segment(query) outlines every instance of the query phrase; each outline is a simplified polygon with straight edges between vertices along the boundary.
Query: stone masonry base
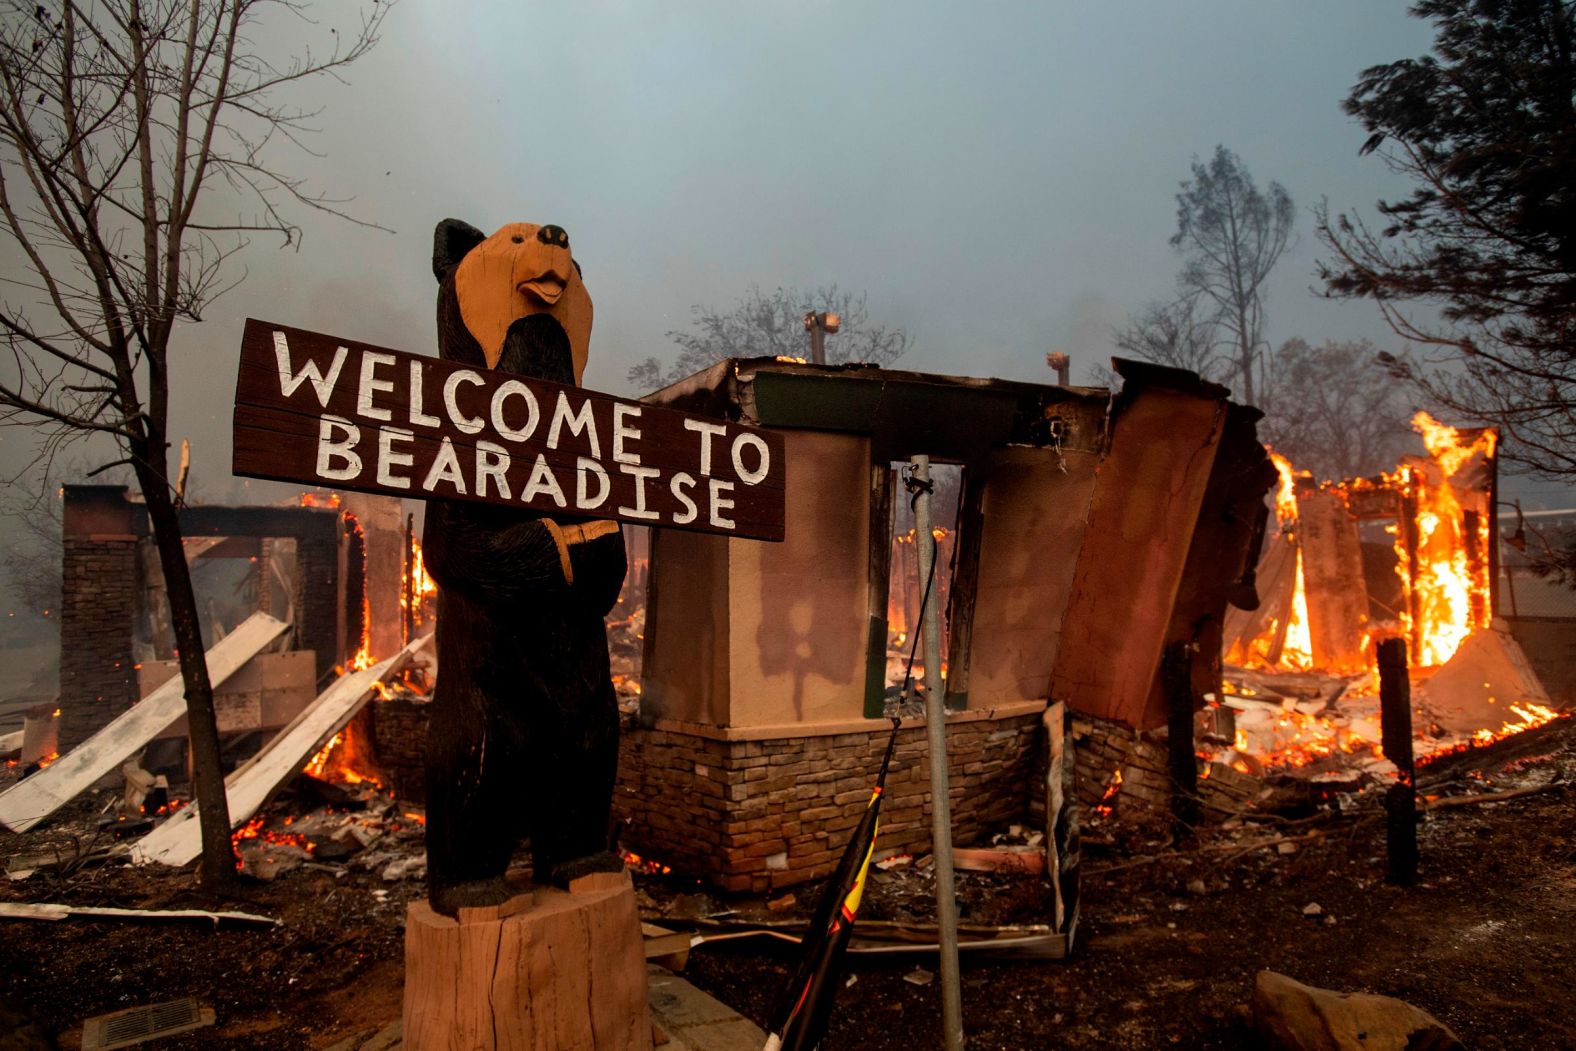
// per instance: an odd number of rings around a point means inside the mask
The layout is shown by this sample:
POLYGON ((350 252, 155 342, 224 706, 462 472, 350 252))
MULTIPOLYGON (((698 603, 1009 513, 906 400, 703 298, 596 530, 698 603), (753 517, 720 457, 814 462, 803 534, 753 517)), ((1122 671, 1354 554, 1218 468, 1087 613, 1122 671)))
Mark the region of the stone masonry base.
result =
MULTIPOLYGON (((795 728, 800 736, 763 736, 786 728, 742 732, 663 721, 651 728, 629 727, 623 732, 614 805, 624 847, 727 891, 760 893, 826 876, 836 867, 850 832, 865 811, 888 737, 889 723, 864 721, 813 734, 814 727, 795 728)), ((948 720, 948 749, 954 842, 964 846, 1025 817, 1037 786, 1032 775, 1043 744, 1040 703, 993 711, 969 711, 948 720)), ((883 800, 875 857, 929 853, 931 820, 926 733, 923 720, 909 720, 901 728, 883 800)))

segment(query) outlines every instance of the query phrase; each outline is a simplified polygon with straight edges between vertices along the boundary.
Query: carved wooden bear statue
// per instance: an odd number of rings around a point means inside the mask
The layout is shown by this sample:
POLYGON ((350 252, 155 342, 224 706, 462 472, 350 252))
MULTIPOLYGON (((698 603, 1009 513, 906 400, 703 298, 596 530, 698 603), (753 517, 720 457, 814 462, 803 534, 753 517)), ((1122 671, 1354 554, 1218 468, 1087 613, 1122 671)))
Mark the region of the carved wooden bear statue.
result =
MULTIPOLYGON (((616 601, 627 567, 618 524, 491 505, 434 501, 428 504, 423 542, 427 565, 439 586, 437 639, 439 671, 430 724, 427 759, 429 899, 434 910, 453 916, 458 908, 500 904, 512 894, 503 877, 514 849, 529 836, 536 881, 561 884, 590 871, 617 871, 621 861, 609 851, 610 813, 617 758, 618 719, 603 618, 616 601)), ((565 384, 579 384, 585 362, 593 311, 562 228, 514 223, 489 236, 452 218, 435 229, 433 268, 440 285, 436 310, 441 358, 565 384)))

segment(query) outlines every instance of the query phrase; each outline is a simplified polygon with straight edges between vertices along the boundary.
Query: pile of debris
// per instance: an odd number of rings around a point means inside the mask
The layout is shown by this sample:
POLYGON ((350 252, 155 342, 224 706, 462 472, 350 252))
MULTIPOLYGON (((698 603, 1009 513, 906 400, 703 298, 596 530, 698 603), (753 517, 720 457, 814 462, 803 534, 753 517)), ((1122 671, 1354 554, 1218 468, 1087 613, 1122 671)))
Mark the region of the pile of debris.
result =
POLYGON ((266 882, 306 865, 342 875, 350 868, 377 874, 386 882, 425 878, 426 866, 424 835, 425 813, 419 808, 400 803, 392 794, 369 783, 352 786, 337 785, 299 773, 288 788, 268 813, 255 816, 233 834, 240 873, 266 882))

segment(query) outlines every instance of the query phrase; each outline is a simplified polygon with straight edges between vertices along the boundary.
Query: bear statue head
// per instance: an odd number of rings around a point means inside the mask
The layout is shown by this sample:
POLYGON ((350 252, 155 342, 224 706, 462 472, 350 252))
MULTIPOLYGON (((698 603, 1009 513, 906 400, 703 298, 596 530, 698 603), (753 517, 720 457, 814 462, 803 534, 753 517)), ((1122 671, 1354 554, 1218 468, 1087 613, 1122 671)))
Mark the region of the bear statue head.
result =
POLYGON ((436 225, 432 266, 439 283, 438 322, 440 355, 445 359, 579 385, 587 359, 593 309, 565 231, 559 226, 512 222, 490 236, 460 220, 446 219, 436 225))

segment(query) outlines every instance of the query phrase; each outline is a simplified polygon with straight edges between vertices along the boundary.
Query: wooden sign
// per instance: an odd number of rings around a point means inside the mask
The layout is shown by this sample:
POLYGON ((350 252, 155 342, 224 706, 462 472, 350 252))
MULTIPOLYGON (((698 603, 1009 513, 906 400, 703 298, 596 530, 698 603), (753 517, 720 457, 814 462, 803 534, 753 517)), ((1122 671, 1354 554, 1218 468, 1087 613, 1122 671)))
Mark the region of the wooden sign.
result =
POLYGON ((573 387, 363 344, 292 327, 247 319, 235 399, 233 470, 238 475, 415 498, 476 501, 596 518, 769 540, 783 539, 785 464, 781 435, 747 426, 626 400, 573 387))

